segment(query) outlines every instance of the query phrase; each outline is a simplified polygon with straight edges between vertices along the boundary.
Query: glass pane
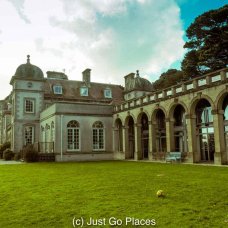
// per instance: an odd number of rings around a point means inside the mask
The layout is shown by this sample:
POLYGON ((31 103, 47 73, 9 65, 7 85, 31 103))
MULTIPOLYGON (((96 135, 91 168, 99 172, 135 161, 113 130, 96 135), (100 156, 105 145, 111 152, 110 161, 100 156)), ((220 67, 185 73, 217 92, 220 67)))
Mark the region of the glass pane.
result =
POLYGON ((212 127, 208 127, 208 133, 214 133, 214 128, 212 127))

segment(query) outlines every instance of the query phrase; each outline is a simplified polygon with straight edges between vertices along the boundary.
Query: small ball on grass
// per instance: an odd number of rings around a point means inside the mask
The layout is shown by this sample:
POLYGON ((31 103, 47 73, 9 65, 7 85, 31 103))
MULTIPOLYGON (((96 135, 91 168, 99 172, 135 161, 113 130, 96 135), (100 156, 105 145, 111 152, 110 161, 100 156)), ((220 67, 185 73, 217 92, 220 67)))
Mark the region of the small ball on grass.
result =
POLYGON ((161 197, 159 198, 165 197, 165 194, 163 190, 158 190, 157 193, 157 197, 161 197))

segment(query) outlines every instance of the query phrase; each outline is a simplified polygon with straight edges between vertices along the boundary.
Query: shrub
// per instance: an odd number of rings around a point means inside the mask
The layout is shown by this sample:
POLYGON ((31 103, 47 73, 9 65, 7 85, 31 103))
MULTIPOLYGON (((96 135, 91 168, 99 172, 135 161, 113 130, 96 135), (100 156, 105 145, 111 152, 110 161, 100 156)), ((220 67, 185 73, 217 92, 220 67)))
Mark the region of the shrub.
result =
POLYGON ((13 156, 14 158, 14 154, 8 147, 5 151, 4 149, 3 155, 3 159, 6 160, 12 160, 13 156))
POLYGON ((14 159, 15 161, 19 161, 22 157, 22 152, 20 151, 19 153, 15 153, 14 155, 14 159))
POLYGON ((23 151, 24 160, 27 162, 37 162, 39 158, 38 152, 35 149, 33 145, 28 145, 24 147, 22 151, 23 151))
POLYGON ((11 143, 10 142, 6 142, 1 145, 0 146, 0 158, 3 158, 3 153, 6 149, 11 147, 11 143))

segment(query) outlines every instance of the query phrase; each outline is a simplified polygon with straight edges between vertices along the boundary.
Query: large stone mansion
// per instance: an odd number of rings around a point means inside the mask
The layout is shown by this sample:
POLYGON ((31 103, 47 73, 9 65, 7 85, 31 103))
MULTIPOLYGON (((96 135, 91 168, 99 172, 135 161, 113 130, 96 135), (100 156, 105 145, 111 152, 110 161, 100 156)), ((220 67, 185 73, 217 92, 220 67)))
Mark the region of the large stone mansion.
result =
POLYGON ((27 63, 19 66, 11 79, 12 91, 5 99, 0 101, 0 143, 10 141, 12 149, 17 154, 26 144, 34 144, 38 151, 42 153, 55 153, 56 161, 85 160, 110 160, 114 159, 155 160, 163 160, 166 153, 174 151, 181 152, 185 162, 194 163, 207 162, 217 164, 228 164, 228 68, 186 81, 160 91, 154 90, 152 82, 140 77, 138 71, 125 76, 125 86, 91 82, 91 70, 87 69, 82 72, 82 81, 69 80, 65 73, 48 71, 46 78, 40 68, 31 64, 28 56, 27 63))

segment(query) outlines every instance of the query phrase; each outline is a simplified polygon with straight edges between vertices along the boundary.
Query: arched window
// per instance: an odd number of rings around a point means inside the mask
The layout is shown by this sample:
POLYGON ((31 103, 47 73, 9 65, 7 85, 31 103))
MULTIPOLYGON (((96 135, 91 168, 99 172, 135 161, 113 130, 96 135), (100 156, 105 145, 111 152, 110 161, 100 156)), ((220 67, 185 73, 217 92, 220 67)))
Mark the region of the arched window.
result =
POLYGON ((104 127, 102 122, 98 121, 94 123, 92 127, 93 129, 93 150, 104 150, 104 127))
POLYGON ((79 150, 80 148, 80 132, 79 123, 77 121, 73 120, 71 121, 67 124, 67 149, 70 150, 79 150))

